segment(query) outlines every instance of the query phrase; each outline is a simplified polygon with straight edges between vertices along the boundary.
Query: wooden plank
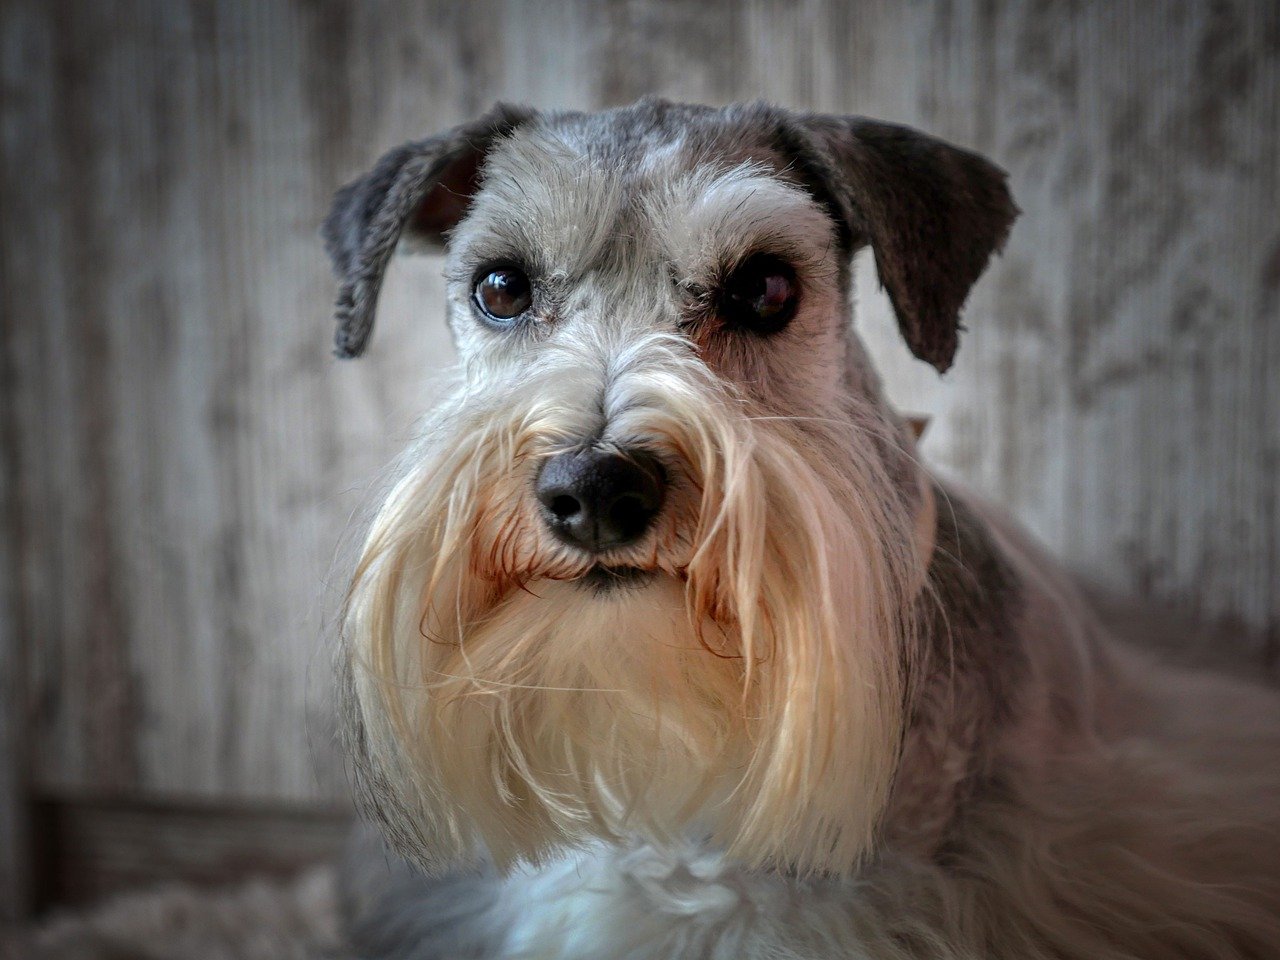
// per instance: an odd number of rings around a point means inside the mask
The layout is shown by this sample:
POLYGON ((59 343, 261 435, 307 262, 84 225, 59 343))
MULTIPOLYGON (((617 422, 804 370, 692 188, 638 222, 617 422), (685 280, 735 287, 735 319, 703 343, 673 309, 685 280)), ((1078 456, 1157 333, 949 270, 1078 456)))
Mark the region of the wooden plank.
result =
POLYGON ((291 807, 242 807, 201 802, 190 803, 122 800, 66 800, 44 803, 35 811, 42 835, 39 911, 55 906, 90 904, 123 891, 144 889, 175 881, 210 887, 256 878, 288 877, 309 866, 334 860, 343 849, 351 829, 351 814, 346 811, 291 807))
POLYGON ((13 402, 6 385, 13 382, 12 352, 7 345, 9 325, 0 320, 0 521, 6 534, 0 537, 0 922, 16 920, 26 915, 31 903, 28 806, 29 786, 28 723, 24 633, 19 621, 17 543, 24 526, 17 502, 16 485, 16 426, 13 420, 13 402))
POLYGON ((21 516, 17 507, 14 456, 16 433, 12 415, 13 405, 5 385, 13 381, 11 351, 6 347, 8 325, 0 321, 0 519, 6 534, 0 537, 0 923, 24 917, 31 906, 28 803, 29 799, 26 680, 24 634, 18 622, 16 539, 22 528, 21 516))
MULTIPOLYGON (((31 528, 20 492, 20 420, 24 409, 16 386, 25 327, 17 320, 28 303, 41 301, 39 266, 30 245, 14 246, 7 241, 0 245, 0 923, 24 919, 35 900, 31 882, 30 819, 30 721, 26 670, 28 634, 24 620, 27 581, 20 561, 31 528)), ((19 219, 39 229, 30 196, 16 189, 28 172, 20 168, 17 158, 31 147, 23 141, 38 129, 49 107, 33 89, 24 96, 13 96, 10 91, 21 89, 25 78, 38 69, 39 58, 48 50, 27 5, 7 8, 0 44, 0 176, 0 193, 7 219, 19 219)))
POLYGON ((437 260, 398 261, 371 356, 341 366, 328 358, 330 282, 315 233, 333 188, 391 145, 459 121, 499 98, 589 108, 652 94, 715 102, 763 95, 798 107, 867 113, 922 126, 988 153, 1007 167, 1024 212, 1006 254, 975 292, 957 368, 943 380, 905 354, 865 256, 858 264, 860 326, 899 405, 933 414, 926 450, 942 468, 1011 507, 1046 541, 1089 575, 1223 625, 1238 658, 1275 672, 1280 633, 1280 535, 1275 474, 1280 458, 1280 234, 1271 215, 1279 191, 1277 10, 1263 0, 1200 7, 1136 3, 1050 7, 1021 0, 927 4, 817 0, 409 3, 372 4, 129 0, 105 10, 84 0, 2 6, 5 69, 2 273, 13 443, 9 521, 17 590, 5 616, 26 638, 36 783, 46 793, 105 790, 224 799, 328 802, 346 790, 331 737, 325 614, 335 608, 334 548, 378 470, 409 437, 431 391, 431 373, 449 361, 437 260))
POLYGON ((20 482, 25 514, 36 527, 24 544, 25 589, 34 634, 33 697, 41 707, 37 774, 42 790, 135 789, 269 799, 339 796, 344 791, 326 715, 330 698, 321 618, 331 557, 361 488, 407 436, 412 383, 431 363, 429 343, 397 350, 395 333, 384 341, 392 349, 371 363, 338 370, 328 357, 330 284, 315 230, 338 176, 331 161, 321 164, 323 177, 307 177, 309 157, 326 155, 317 137, 339 133, 319 128, 299 139, 281 134, 303 97, 302 48, 279 58, 272 46, 292 30, 305 37, 315 25, 279 5, 264 14, 251 4, 117 6, 55 15, 32 5, 32 20, 65 28, 50 65, 19 79, 52 100, 40 117, 49 129, 25 145, 39 179, 13 184, 12 195, 43 195, 43 207, 5 222, 30 223, 41 268, 24 275, 51 278, 28 298, 41 322, 24 324, 18 343, 20 482))

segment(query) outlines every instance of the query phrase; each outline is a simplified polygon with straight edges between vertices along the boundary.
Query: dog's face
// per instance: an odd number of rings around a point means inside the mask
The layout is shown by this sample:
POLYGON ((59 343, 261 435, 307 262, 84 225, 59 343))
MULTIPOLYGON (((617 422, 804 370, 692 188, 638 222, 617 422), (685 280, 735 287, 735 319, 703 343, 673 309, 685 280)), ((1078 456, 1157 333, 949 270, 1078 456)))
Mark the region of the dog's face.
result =
POLYGON ((918 595, 928 557, 931 500, 902 425, 886 406, 849 321, 849 257, 869 242, 911 349, 944 370, 955 349, 959 306, 1014 217, 1001 173, 981 159, 905 129, 853 119, 804 117, 761 106, 715 109, 647 102, 611 113, 539 115, 507 107, 435 139, 402 147, 340 194, 325 231, 341 277, 339 353, 363 350, 386 260, 399 240, 446 247, 450 322, 461 359, 456 384, 373 523, 351 590, 345 621, 358 749, 371 799, 394 833, 425 859, 455 860, 482 846, 503 862, 596 837, 668 840, 698 828, 748 862, 846 870, 868 847, 888 797, 900 744, 918 595))

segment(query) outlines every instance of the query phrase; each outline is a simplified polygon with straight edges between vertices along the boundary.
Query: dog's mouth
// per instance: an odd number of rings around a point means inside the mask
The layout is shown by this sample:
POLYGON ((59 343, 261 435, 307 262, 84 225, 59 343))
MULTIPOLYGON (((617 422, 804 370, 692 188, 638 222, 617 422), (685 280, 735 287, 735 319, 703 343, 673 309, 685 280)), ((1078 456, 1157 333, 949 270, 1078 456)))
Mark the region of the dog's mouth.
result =
POLYGON ((612 566, 596 563, 577 581, 599 593, 605 594, 625 589, 641 586, 651 581, 657 572, 633 566, 612 566))

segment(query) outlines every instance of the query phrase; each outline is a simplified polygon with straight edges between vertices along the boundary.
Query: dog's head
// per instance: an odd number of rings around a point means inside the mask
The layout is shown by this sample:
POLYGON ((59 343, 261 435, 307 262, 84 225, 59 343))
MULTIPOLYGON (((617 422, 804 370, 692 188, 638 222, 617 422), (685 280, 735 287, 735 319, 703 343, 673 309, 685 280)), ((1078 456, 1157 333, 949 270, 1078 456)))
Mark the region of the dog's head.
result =
POLYGON ((850 321, 850 256, 869 243, 910 349, 943 371, 955 352, 961 304, 1016 215, 1001 172, 980 157, 904 128, 858 118, 801 115, 761 105, 709 108, 647 101, 609 113, 539 113, 507 106, 436 138, 405 145, 339 193, 325 233, 340 278, 338 354, 355 357, 365 348, 387 258, 405 240, 446 250, 449 322, 461 357, 456 383, 372 524, 350 591, 344 620, 357 748, 368 794, 394 834, 424 859, 450 862, 484 848, 504 862, 597 837, 666 840, 700 829, 743 861, 831 871, 850 868, 869 846, 890 790, 901 740, 917 606, 932 533, 930 488, 912 459, 910 433, 885 404, 850 321))

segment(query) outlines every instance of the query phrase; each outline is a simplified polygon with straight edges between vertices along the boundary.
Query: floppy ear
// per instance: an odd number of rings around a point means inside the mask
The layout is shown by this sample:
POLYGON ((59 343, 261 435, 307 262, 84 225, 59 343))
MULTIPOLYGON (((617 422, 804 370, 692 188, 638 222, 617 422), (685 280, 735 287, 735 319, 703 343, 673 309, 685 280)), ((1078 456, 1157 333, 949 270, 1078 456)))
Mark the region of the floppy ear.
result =
POLYGON ((335 352, 341 358, 358 357, 365 349, 373 324, 376 305, 386 265, 403 233, 429 246, 442 247, 447 234, 464 216, 477 185, 485 154, 493 143, 533 116, 533 111, 499 103, 483 117, 432 138, 407 144, 384 155, 370 172, 339 190, 323 227, 324 242, 340 284, 335 308, 337 324, 335 352))
POLYGON ((951 366, 958 345, 959 313, 972 285, 984 270, 992 253, 1001 249, 1018 211, 1007 188, 1005 172, 979 155, 902 126, 860 118, 810 115, 801 119, 804 127, 817 141, 830 183, 828 187, 844 220, 853 249, 868 241, 873 249, 878 275, 892 302, 903 335, 913 353, 943 372, 951 366))

